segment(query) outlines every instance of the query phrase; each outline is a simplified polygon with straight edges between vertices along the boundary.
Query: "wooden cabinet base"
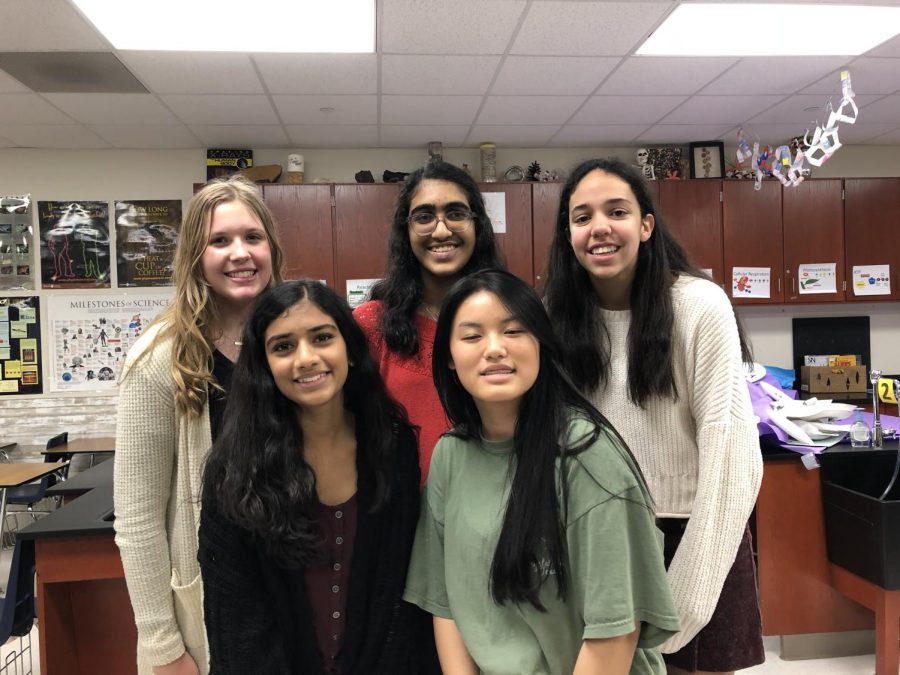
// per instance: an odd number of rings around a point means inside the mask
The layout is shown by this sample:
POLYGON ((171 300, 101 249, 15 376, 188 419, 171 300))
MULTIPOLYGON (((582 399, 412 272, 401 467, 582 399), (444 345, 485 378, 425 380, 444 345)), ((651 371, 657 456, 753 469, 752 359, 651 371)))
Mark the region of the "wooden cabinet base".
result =
POLYGON ((50 675, 76 675, 105 672, 126 675, 137 673, 136 654, 137 634, 118 550, 111 535, 40 539, 35 542, 41 672, 50 675))

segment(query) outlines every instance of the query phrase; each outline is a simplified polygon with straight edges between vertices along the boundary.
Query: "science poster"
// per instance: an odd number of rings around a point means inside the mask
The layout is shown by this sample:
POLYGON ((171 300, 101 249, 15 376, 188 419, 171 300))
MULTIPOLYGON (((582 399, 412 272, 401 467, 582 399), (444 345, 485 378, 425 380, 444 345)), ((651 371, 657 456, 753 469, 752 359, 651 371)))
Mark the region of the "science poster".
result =
POLYGON ((128 351, 156 316, 168 307, 172 292, 150 294, 135 294, 100 297, 96 295, 54 295, 47 298, 50 336, 49 373, 50 388, 55 391, 92 390, 111 390, 115 387, 128 351))
POLYGON ((0 297, 0 395, 29 394, 42 394, 43 390, 41 373, 40 326, 39 297, 0 297))
POLYGON ((182 214, 182 204, 180 200, 132 200, 115 202, 115 219, 118 287, 171 286, 174 256, 182 214))
POLYGON ((41 243, 41 276, 43 288, 110 288, 110 252, 108 203, 95 201, 38 201, 38 212, 41 243))
POLYGON ((33 266, 33 237, 31 199, 29 194, 22 195, 0 196, 0 290, 35 290, 35 278, 33 266))

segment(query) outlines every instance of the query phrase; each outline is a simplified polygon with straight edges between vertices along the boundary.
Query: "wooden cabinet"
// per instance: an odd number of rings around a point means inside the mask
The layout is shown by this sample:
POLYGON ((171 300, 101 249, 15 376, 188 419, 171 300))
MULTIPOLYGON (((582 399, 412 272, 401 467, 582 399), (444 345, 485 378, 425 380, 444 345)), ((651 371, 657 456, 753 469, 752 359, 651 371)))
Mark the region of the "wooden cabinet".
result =
POLYGON ((274 216, 285 260, 284 276, 288 279, 307 277, 324 280, 333 288, 335 283, 335 264, 332 219, 332 204, 331 185, 286 185, 263 185, 263 198, 274 216))
POLYGON ((900 227, 900 178, 879 178, 851 179, 844 179, 845 199, 844 205, 845 225, 844 243, 847 286, 846 299, 852 301, 871 301, 900 300, 900 247, 897 234, 900 227), (855 295, 855 285, 864 281, 853 277, 852 267, 867 265, 890 265, 890 295, 855 295))
POLYGON ((784 267, 782 244, 782 185, 776 181, 763 181, 760 190, 754 190, 754 181, 724 180, 723 185, 723 240, 725 287, 734 304, 775 304, 784 302, 782 276, 784 267), (733 268, 750 268, 768 268, 770 275, 770 290, 768 298, 741 297, 740 289, 732 289, 732 278, 733 268))
POLYGON ((361 279, 380 278, 384 275, 387 263, 388 247, 395 201, 399 193, 399 184, 334 185, 334 222, 336 291, 346 298, 346 280, 351 279, 361 279))
POLYGON ((479 183, 479 188, 482 193, 503 193, 505 197, 505 233, 495 233, 498 246, 506 263, 508 270, 530 284, 534 283, 533 243, 532 238, 532 183, 514 182, 516 183, 479 183))
MULTIPOLYGON (((680 180, 659 182, 659 211, 668 227, 685 249, 693 263, 699 268, 711 270, 714 281, 722 286, 726 280, 723 265, 723 220, 721 195, 722 180, 680 180)), ((730 272, 727 278, 730 285, 730 272)))
POLYGON ((842 181, 838 179, 807 180, 797 186, 783 189, 783 246, 785 269, 785 299, 787 303, 804 302, 838 302, 844 300, 844 227, 842 193, 842 181), (801 286, 810 279, 809 275, 799 276, 799 265, 835 263, 835 291, 828 293, 801 293, 801 286))
POLYGON ((557 216, 562 185, 561 183, 546 183, 542 182, 532 184, 532 226, 534 285, 538 290, 542 290, 546 280, 547 266, 549 249, 553 239, 557 223, 557 216))

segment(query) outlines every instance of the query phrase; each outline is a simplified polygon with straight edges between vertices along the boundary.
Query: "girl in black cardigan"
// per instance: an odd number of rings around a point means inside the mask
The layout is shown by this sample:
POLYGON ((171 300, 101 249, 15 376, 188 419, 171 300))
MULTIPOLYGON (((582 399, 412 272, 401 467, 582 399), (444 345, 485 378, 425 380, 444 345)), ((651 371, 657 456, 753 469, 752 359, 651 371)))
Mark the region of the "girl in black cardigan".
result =
POLYGON ((401 600, 419 505, 416 439, 401 409, 387 394, 362 334, 345 302, 326 286, 310 279, 285 284, 262 295, 244 331, 242 351, 234 373, 223 429, 210 454, 204 475, 198 555, 204 584, 204 611, 213 673, 408 674, 438 672, 429 616, 401 600))

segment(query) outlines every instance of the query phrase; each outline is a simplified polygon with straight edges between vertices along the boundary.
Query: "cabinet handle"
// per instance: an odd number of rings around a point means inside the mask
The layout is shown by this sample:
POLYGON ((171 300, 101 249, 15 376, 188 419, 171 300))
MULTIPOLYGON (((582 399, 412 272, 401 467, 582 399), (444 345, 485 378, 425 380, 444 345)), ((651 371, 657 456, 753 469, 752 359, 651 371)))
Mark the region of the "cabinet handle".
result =
POLYGON ((780 276, 777 280, 777 292, 780 293, 781 293, 782 289, 782 280, 780 276))
POLYGON ((793 276, 791 279, 791 293, 794 294, 795 292, 795 279, 793 276))

